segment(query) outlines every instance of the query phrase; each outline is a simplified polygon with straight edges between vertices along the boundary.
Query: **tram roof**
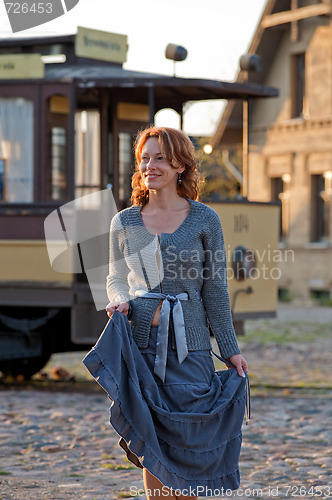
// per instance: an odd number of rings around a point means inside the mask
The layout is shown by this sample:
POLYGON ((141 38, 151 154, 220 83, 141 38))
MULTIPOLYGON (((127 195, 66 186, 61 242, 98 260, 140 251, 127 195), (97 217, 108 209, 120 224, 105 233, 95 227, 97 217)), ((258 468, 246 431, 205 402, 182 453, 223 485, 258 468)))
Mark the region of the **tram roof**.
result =
POLYGON ((46 65, 45 72, 45 80, 61 81, 68 80, 75 80, 80 87, 100 87, 113 88, 118 87, 122 88, 145 87, 163 87, 176 90, 177 93, 183 94, 183 97, 188 97, 189 92, 191 95, 191 99, 223 99, 240 98, 263 97, 272 97, 278 95, 278 89, 257 84, 249 83, 238 83, 207 79, 187 78, 171 76, 160 74, 148 73, 126 70, 120 66, 101 64, 102 65, 77 64, 71 65, 61 64, 63 65, 46 65))
MULTIPOLYGON (((81 58, 75 58, 63 63, 45 64, 45 75, 42 81, 51 83, 66 82, 74 82, 76 87, 84 89, 99 89, 104 88, 117 89, 117 96, 126 98, 126 101, 135 101, 139 98, 146 99, 147 89, 153 88, 157 107, 180 107, 185 101, 219 99, 241 99, 274 97, 278 96, 278 89, 255 83, 248 82, 228 82, 217 80, 194 78, 187 78, 128 70, 117 64, 81 58)), ((0 53, 7 49, 12 53, 13 48, 20 48, 22 53, 30 53, 38 48, 44 53, 43 46, 61 42, 65 46, 73 45, 75 38, 73 34, 63 36, 51 37, 6 39, 0 40, 0 53)), ((9 84, 8 80, 0 80, 1 84, 9 84)), ((10 82, 23 83, 22 79, 10 82)), ((24 80, 31 84, 34 80, 24 80)), ((42 80, 35 80, 38 84, 42 80)))

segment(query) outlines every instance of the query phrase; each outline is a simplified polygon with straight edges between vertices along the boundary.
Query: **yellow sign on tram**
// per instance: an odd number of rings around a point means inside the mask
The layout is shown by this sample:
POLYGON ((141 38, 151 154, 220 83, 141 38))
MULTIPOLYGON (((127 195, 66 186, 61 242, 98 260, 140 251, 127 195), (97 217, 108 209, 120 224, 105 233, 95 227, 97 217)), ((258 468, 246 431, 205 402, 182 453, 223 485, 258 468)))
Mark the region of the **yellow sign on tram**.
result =
POLYGON ((25 79, 37 79, 44 78, 44 63, 42 62, 40 54, 4 54, 0 56, 0 80, 25 79))
POLYGON ((126 61, 128 46, 127 39, 127 35, 123 35, 80 27, 78 27, 75 44, 75 52, 77 56, 110 62, 121 63, 126 61))

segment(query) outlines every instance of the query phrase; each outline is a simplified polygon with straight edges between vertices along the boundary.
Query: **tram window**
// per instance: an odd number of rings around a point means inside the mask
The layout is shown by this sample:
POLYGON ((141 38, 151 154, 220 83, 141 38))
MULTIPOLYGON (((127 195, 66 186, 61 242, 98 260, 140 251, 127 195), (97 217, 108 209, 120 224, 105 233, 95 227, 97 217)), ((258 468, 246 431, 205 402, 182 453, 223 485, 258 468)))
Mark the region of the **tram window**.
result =
POLYGON ((75 121, 76 152, 75 156, 76 160, 75 171, 75 197, 77 198, 100 190, 101 181, 100 164, 100 114, 98 110, 84 110, 76 112, 75 121))
POLYGON ((63 127, 52 127, 51 132, 51 174, 52 180, 51 184, 52 188, 52 200, 61 200, 65 199, 67 190, 66 173, 66 156, 67 140, 66 129, 63 127))
POLYGON ((5 196, 4 190, 5 186, 5 161, 4 159, 0 159, 0 200, 4 200, 5 196))
POLYGON ((22 98, 0 98, 0 135, 1 155, 6 161, 2 160, 3 164, 1 176, 1 188, 0 199, 7 202, 18 203, 33 202, 33 102, 22 98), (4 166, 6 162, 6 174, 4 177, 4 166))
POLYGON ((132 138, 131 134, 122 132, 119 135, 119 200, 125 202, 130 198, 131 190, 132 164, 132 157, 131 153, 132 149, 132 138))
POLYGON ((65 201, 68 196, 68 125, 69 103, 68 98, 64 96, 55 94, 49 97, 47 103, 46 127, 47 143, 47 185, 46 196, 48 200, 57 200, 65 201))

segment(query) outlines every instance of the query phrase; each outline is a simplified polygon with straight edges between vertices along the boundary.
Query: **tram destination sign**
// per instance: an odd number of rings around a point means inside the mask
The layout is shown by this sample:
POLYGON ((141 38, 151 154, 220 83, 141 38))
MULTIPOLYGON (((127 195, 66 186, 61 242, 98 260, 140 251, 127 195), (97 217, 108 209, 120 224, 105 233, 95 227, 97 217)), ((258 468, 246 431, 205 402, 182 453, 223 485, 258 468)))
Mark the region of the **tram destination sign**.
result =
POLYGON ((42 62, 40 54, 4 54, 0 56, 0 80, 30 79, 39 79, 44 78, 44 63, 42 62))
POLYGON ((77 56, 87 58, 105 61, 109 62, 122 63, 126 61, 128 48, 127 35, 123 35, 119 34, 90 29, 88 28, 78 27, 75 43, 75 51, 77 56))

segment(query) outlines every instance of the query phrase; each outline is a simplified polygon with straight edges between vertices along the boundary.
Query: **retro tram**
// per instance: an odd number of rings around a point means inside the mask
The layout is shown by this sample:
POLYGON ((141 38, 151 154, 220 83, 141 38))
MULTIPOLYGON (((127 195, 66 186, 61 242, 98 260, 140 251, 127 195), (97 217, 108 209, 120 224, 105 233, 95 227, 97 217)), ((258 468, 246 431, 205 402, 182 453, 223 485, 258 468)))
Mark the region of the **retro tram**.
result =
MULTIPOLYGON (((70 201, 111 187, 118 209, 125 208, 130 196, 130 181, 133 163, 132 144, 136 131, 153 122, 155 113, 164 108, 173 108, 181 117, 185 102, 210 99, 248 99, 277 96, 277 89, 246 83, 241 84, 202 79, 191 79, 125 70, 122 65, 126 58, 127 40, 125 36, 79 28, 76 35, 41 38, 0 39, 0 354, 0 371, 29 377, 43 367, 52 353, 90 348, 105 325, 107 318, 105 311, 96 309, 85 273, 57 272, 51 267, 45 242, 44 221, 53 212, 70 201)), ((249 203, 245 201, 213 204, 222 218, 226 242, 229 248, 256 248, 277 245, 278 210, 273 205, 249 203)), ((263 284, 260 278, 251 280, 244 276, 239 280, 230 280, 230 294, 235 322, 250 317, 274 315, 276 308, 276 283, 272 281, 263 284)))

